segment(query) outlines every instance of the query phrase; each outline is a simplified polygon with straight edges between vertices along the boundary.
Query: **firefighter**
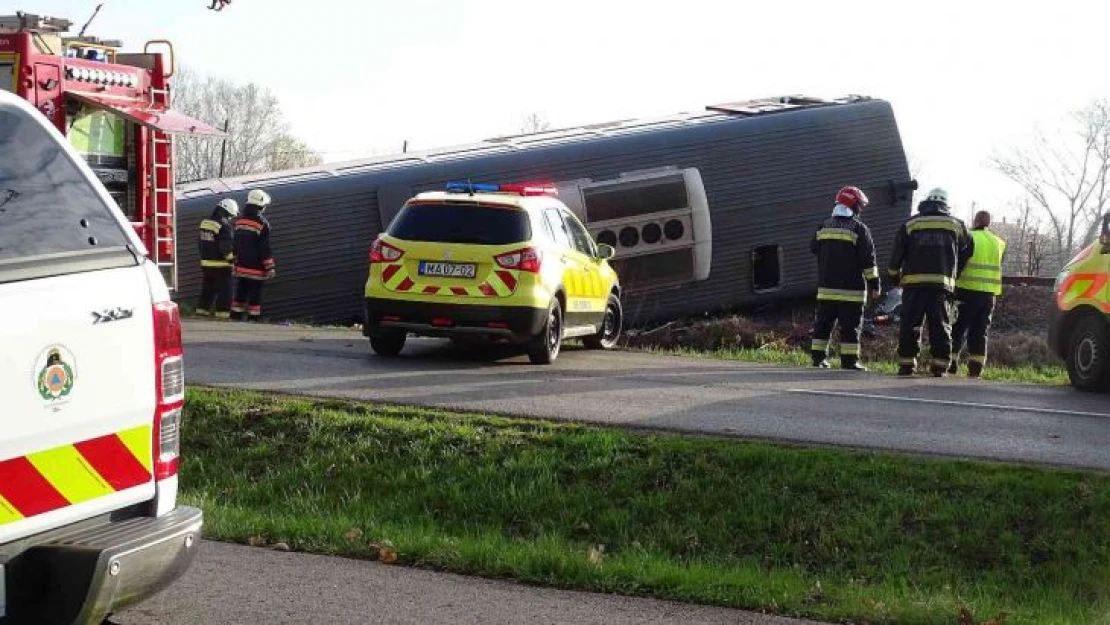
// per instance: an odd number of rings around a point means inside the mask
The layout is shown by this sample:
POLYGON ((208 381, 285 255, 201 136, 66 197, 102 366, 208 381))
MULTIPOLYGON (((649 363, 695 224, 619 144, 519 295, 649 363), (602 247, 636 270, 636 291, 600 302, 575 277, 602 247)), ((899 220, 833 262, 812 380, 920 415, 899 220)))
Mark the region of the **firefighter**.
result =
POLYGON ((235 222, 234 243, 234 253, 235 259, 234 274, 237 280, 235 296, 231 307, 232 317, 242 321, 245 312, 247 320, 260 321, 263 283, 276 275, 275 263, 270 246, 270 226, 263 214, 271 202, 271 197, 264 191, 255 188, 248 193, 245 208, 240 218, 235 222))
POLYGON ((843 369, 865 371, 866 367, 859 363, 860 348, 859 339, 868 292, 875 301, 881 295, 873 241, 869 229, 859 218, 859 214, 868 203, 866 195, 858 187, 846 186, 837 193, 832 215, 821 224, 811 242, 811 250, 818 258, 818 293, 811 351, 813 367, 829 368, 827 360, 828 341, 834 326, 840 324, 840 364, 843 369))
POLYGON ((233 221, 239 214, 237 201, 228 198, 220 201, 209 217, 201 222, 198 229, 199 252, 203 278, 200 298, 195 311, 200 315, 209 315, 214 313, 216 317, 225 319, 229 317, 229 308, 231 297, 231 280, 232 272, 234 228, 233 221))
POLYGON ((950 365, 951 343, 950 306, 956 278, 963 270, 973 252, 973 244, 964 222, 950 215, 947 193, 943 188, 934 188, 918 206, 918 214, 907 220, 897 232, 888 271, 892 284, 901 285, 903 290, 898 349, 899 365, 898 376, 913 376, 920 350, 921 326, 927 321, 931 354, 930 372, 936 377, 946 377, 950 365))
POLYGON ((959 356, 965 340, 968 348, 968 377, 979 378, 986 363, 988 333, 997 295, 1001 295, 1002 271, 1001 266, 1007 243, 989 230, 992 215, 986 211, 979 211, 974 217, 971 235, 973 242, 973 254, 957 280, 955 298, 958 305, 957 319, 953 327, 952 361, 948 372, 954 374, 958 372, 959 356))

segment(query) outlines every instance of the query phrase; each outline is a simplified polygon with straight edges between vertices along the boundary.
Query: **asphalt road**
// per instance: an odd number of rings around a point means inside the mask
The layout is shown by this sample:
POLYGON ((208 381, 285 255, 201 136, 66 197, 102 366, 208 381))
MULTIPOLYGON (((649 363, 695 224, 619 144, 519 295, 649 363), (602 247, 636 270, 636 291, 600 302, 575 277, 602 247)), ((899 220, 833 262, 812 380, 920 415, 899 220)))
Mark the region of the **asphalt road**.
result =
POLYGON ((1072 389, 1024 385, 999 385, 964 379, 900 378, 873 374, 626 353, 565 350, 553 366, 531 366, 525 356, 507 350, 456 349, 447 341, 412 338, 399 359, 369 356, 368 342, 356 331, 189 321, 185 325, 187 379, 193 383, 437 406, 449 408, 766 439, 1110 470, 1110 396, 1083 394, 1072 389))
POLYGON ((283 624, 419 624, 423 625, 578 624, 626 625, 648 623, 682 623, 696 625, 804 625, 809 622, 733 610, 635 598, 525 586, 509 582, 468 577, 340 558, 290 553, 205 541, 192 567, 167 590, 111 619, 120 625, 283 624))

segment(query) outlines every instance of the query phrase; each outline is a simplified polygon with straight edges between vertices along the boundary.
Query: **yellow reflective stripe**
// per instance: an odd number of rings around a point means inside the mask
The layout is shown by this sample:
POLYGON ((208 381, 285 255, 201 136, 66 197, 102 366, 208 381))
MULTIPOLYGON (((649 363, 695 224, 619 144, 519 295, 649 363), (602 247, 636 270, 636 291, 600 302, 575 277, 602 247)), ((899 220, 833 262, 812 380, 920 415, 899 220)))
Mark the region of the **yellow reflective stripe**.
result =
POLYGON ((933 366, 938 367, 948 367, 952 362, 948 359, 941 359, 937 358, 932 361, 933 366))
POLYGON ((211 220, 207 220, 202 221, 200 225, 200 229, 207 230, 215 233, 219 233, 222 229, 221 225, 217 222, 211 220))
POLYGON ((41 452, 27 456, 28 461, 38 470, 40 474, 70 502, 74 504, 104 496, 116 492, 71 444, 57 448, 41 452))
POLYGON ((987 263, 973 263, 969 262, 965 267, 965 270, 995 272, 1001 272, 1000 266, 987 263))
MULTIPOLYGON (((149 473, 152 469, 152 429, 150 425, 146 425, 124 431, 117 434, 117 435, 123 443, 149 473)), ((229 313, 216 313, 217 317, 226 317, 229 313)))
POLYGON ((201 260, 201 267, 221 268, 225 268, 231 266, 228 261, 218 260, 201 260))
POLYGON ((860 352, 860 348, 859 344, 847 343, 841 343, 840 350, 842 355, 858 356, 860 352))
POLYGON ((917 363, 916 358, 899 358, 899 365, 904 366, 916 366, 917 363))
POLYGON ((920 217, 909 221, 906 225, 906 229, 909 234, 920 230, 945 230, 957 233, 961 232, 961 227, 954 219, 946 217, 920 217))
POLYGON ((835 228, 831 227, 818 230, 816 235, 818 240, 842 240, 854 243, 858 242, 858 234, 852 230, 843 228, 835 228))
POLYGON ((811 351, 825 351, 828 345, 828 340, 813 339, 811 342, 811 351))
POLYGON ((954 285, 954 281, 950 276, 937 274, 908 274, 903 277, 901 281, 903 285, 935 284, 950 287, 954 285))
POLYGON ((872 280, 878 278, 878 271, 877 267, 871 267, 864 270, 863 275, 866 280, 872 280))
POLYGON ((899 269, 893 268, 888 268, 887 272, 889 276, 894 277, 900 275, 901 271, 899 269))
POLYGON ((984 355, 969 354, 969 361, 981 364, 985 364, 986 360, 986 356, 984 355))
POLYGON ((862 291, 840 289, 818 288, 817 299, 822 300, 853 302, 866 302, 866 292, 862 291))
POLYGON ((0 525, 2 525, 23 519, 23 515, 0 494, 0 525))

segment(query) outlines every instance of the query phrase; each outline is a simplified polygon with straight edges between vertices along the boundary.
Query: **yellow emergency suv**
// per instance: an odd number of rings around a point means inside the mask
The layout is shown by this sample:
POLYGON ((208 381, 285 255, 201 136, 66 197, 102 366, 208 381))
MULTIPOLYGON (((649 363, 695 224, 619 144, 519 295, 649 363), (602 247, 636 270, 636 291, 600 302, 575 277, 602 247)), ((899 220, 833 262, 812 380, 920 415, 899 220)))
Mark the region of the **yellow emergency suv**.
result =
POLYGON ((589 349, 610 349, 616 345, 623 327, 619 279, 607 261, 615 255, 614 247, 595 243, 582 223, 556 196, 553 186, 449 183, 444 191, 423 192, 407 201, 388 227, 372 244, 368 279, 365 289, 365 333, 374 352, 381 356, 396 356, 403 348, 408 334, 466 339, 504 340, 525 347, 532 364, 550 364, 557 359, 563 339, 579 337, 589 349))
POLYGON ((1066 264, 1056 279, 1054 290, 1054 304, 1051 309, 1048 341, 1051 350, 1065 360, 1070 380, 1073 386, 1084 391, 1110 391, 1110 297, 1110 214, 1104 216, 1099 240, 1082 250, 1066 264))

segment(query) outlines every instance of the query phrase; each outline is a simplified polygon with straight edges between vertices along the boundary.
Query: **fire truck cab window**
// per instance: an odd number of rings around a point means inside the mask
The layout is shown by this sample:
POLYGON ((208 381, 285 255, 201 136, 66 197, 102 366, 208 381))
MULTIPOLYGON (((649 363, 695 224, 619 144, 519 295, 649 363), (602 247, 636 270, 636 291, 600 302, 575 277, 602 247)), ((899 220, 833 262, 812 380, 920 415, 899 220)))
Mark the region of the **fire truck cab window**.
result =
POLYGON ((781 246, 777 245, 765 245, 754 248, 752 252, 752 271, 753 291, 760 292, 775 290, 782 286, 781 268, 782 260, 781 246))
POLYGON ((110 208, 65 152, 38 123, 22 111, 0 108, 0 281, 4 280, 4 269, 7 261, 37 258, 65 253, 97 252, 107 248, 123 248, 130 242, 110 208))
POLYGON ((15 81, 14 76, 15 68, 13 63, 7 62, 0 62, 0 90, 11 92, 15 92, 15 81))
POLYGON ((120 117, 112 113, 93 107, 83 106, 67 119, 69 141, 77 152, 81 154, 116 202, 129 218, 133 217, 134 209, 128 196, 128 187, 131 176, 126 151, 127 140, 126 131, 128 124, 120 117))

